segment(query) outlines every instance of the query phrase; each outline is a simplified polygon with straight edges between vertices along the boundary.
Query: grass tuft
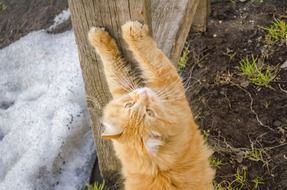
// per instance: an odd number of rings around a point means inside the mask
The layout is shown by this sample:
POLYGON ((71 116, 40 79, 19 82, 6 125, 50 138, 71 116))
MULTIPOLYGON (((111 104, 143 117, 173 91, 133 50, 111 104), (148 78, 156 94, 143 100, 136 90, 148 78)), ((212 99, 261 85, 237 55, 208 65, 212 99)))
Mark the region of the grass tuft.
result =
POLYGON ((263 150, 261 149, 255 148, 252 146, 251 145, 251 149, 247 150, 245 153, 245 157, 251 159, 249 160, 260 161, 264 162, 263 154, 263 150))
POLYGON ((232 188, 229 182, 222 182, 218 184, 216 184, 214 189, 217 190, 232 190, 232 188))
POLYGON ((263 65, 259 66, 258 61, 258 59, 253 56, 252 55, 251 59, 247 57, 241 60, 240 63, 240 69, 242 73, 246 76, 248 80, 252 82, 254 84, 259 86, 263 86, 268 87, 270 84, 276 77, 278 73, 278 68, 274 67, 275 66, 263 65))
POLYGON ((210 159, 209 160, 210 166, 216 169, 220 169, 223 164, 223 162, 222 161, 218 159, 213 156, 212 156, 208 158, 210 159))
POLYGON ((245 189, 248 185, 247 176, 247 170, 245 169, 240 170, 239 167, 236 172, 233 176, 234 177, 233 181, 230 182, 225 180, 219 183, 220 184, 215 184, 215 190, 241 190, 245 189))
POLYGON ((256 176, 252 181, 254 184, 253 189, 259 189, 259 186, 264 184, 264 182, 262 178, 258 176, 256 176))
POLYGON ((189 51, 189 47, 187 46, 185 47, 184 48, 182 54, 178 61, 177 65, 179 69, 180 70, 182 71, 185 67, 187 63, 189 54, 190 53, 189 51))
POLYGON ((202 130, 202 134, 205 141, 207 141, 210 134, 210 131, 208 130, 202 130))
POLYGON ((245 186, 247 181, 247 176, 246 178, 247 174, 246 169, 241 170, 241 172, 238 168, 236 172, 234 175, 235 178, 234 183, 235 181, 238 185, 238 187, 237 188, 241 190, 245 186))
POLYGON ((7 6, 2 2, 0 0, 0 12, 4 11, 5 9, 6 11, 7 6))
POLYGON ((105 182, 104 182, 100 184, 96 182, 92 185, 87 185, 86 188, 85 186, 83 190, 108 190, 105 184, 105 182))
POLYGON ((267 33, 266 37, 266 41, 269 43, 277 43, 275 42, 283 43, 287 45, 287 23, 281 20, 277 19, 275 19, 273 23, 269 26, 267 27, 263 27, 263 28, 267 33))

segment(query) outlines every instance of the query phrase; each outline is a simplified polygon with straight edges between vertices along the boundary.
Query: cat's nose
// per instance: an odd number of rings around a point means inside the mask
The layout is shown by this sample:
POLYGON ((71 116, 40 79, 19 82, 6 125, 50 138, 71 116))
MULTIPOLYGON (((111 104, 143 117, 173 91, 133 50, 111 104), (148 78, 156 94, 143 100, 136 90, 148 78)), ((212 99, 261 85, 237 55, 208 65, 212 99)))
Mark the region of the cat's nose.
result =
POLYGON ((138 94, 139 94, 140 98, 141 99, 145 101, 147 100, 149 95, 148 90, 150 89, 146 88, 141 88, 137 90, 138 94))
POLYGON ((150 90, 146 87, 142 87, 144 88, 138 88, 136 91, 139 93, 147 93, 148 90, 150 90))
POLYGON ((136 91, 138 95, 138 103, 142 105, 146 105, 148 103, 149 97, 149 89, 147 88, 139 88, 141 89, 137 89, 136 91))
POLYGON ((137 93, 143 96, 148 96, 150 89, 146 87, 141 88, 137 89, 137 93))
POLYGON ((147 90, 145 89, 140 89, 139 92, 140 95, 143 96, 147 96, 148 94, 147 90))

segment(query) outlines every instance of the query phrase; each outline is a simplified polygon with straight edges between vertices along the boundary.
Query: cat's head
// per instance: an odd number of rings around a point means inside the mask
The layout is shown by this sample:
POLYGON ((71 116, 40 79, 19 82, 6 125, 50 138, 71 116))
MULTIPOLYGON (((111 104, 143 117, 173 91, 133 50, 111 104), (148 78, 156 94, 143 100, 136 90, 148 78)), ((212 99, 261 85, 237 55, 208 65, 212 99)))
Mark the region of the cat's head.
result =
POLYGON ((104 127, 104 131, 101 136, 106 139, 110 139, 118 141, 119 143, 132 144, 137 144, 145 149, 152 154, 155 154, 160 146, 164 144, 167 132, 166 130, 173 122, 172 116, 168 113, 167 108, 160 98, 154 91, 146 87, 137 89, 119 98, 113 100, 105 107, 102 122, 104 127))

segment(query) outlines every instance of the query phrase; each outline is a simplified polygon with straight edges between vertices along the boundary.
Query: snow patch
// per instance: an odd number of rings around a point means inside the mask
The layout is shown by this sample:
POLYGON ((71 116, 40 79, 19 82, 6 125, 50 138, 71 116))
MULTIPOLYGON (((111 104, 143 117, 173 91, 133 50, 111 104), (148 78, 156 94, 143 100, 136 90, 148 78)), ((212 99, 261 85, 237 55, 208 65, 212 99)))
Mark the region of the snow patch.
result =
POLYGON ((280 68, 285 69, 287 69, 287 59, 280 67, 280 68))
POLYGON ((63 23, 69 19, 71 15, 70 12, 70 10, 68 9, 66 10, 64 10, 54 18, 54 22, 48 29, 48 31, 54 30, 57 26, 63 23))
MULTIPOLYGON (((79 190, 88 180, 95 157, 95 149, 91 131, 89 127, 89 119, 85 97, 84 87, 73 32, 71 31, 55 35, 48 34, 44 30, 31 33, 5 48, 0 50, 0 156, 0 190, 14 189, 29 190, 79 190)), ((62 16, 55 19, 58 24, 63 18, 67 18, 68 12, 64 11, 62 16)))

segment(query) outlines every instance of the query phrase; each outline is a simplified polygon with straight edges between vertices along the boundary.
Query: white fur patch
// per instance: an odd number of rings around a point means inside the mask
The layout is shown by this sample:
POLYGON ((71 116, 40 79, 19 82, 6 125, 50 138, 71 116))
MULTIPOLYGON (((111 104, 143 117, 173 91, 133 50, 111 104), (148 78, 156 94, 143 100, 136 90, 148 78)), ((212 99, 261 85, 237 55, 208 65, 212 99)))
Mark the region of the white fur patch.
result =
POLYGON ((102 134, 103 138, 105 136, 115 136, 120 134, 124 131, 119 127, 115 127, 117 126, 111 125, 109 124, 104 122, 103 124, 104 126, 104 132, 102 134))
POLYGON ((160 145, 163 145, 163 142, 161 140, 154 138, 151 138, 147 139, 145 143, 146 147, 148 150, 152 155, 156 155, 156 154, 158 151, 160 145))
POLYGON ((139 88, 134 91, 139 92, 137 93, 141 94, 145 93, 148 94, 152 93, 152 90, 151 89, 147 87, 142 87, 144 88, 139 88))
POLYGON ((153 137, 157 137, 157 138, 161 137, 161 134, 159 132, 155 131, 152 130, 151 132, 153 137))

